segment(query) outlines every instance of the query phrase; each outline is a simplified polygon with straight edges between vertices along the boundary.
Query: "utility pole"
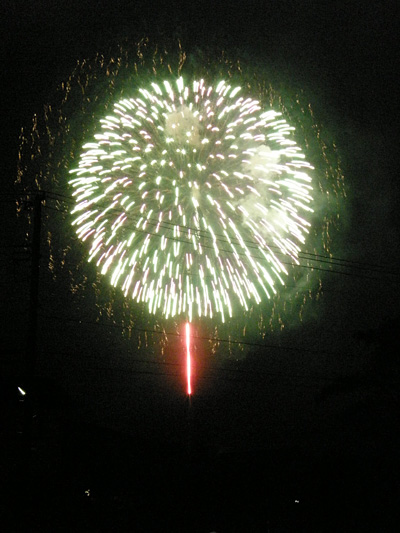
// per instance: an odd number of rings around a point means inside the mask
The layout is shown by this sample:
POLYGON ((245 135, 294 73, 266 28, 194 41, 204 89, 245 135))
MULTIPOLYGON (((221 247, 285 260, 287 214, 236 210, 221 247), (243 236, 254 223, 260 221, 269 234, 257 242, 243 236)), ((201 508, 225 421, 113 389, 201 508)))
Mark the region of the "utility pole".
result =
POLYGON ((32 241, 31 245, 32 249, 32 254, 30 284, 29 314, 28 323, 27 351, 26 356, 28 380, 32 379, 37 358, 37 326, 38 304, 39 281, 40 263, 40 246, 41 224, 41 214, 42 202, 44 198, 44 193, 38 192, 35 196, 33 203, 33 224, 32 241))
POLYGON ((31 250, 31 263, 30 282, 29 305, 28 324, 25 357, 25 383, 26 395, 24 398, 24 412, 23 435, 27 462, 29 466, 32 436, 32 423, 33 413, 32 392, 34 375, 37 358, 37 328, 39 289, 40 257, 41 216, 42 204, 44 197, 44 192, 38 191, 35 195, 33 201, 32 233, 31 250))

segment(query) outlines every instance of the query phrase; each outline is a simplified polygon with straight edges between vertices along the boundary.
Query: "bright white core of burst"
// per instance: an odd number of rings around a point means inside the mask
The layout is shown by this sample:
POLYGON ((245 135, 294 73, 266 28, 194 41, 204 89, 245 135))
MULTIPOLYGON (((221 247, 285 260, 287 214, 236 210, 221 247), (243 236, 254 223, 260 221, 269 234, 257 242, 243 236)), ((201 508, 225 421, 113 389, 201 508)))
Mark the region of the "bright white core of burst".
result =
POLYGON ((174 87, 168 82, 139 90, 135 98, 124 99, 115 104, 114 113, 101 120, 101 131, 83 148, 78 167, 70 172, 76 176, 70 180, 76 199, 74 224, 81 239, 90 243, 89 261, 95 261, 103 274, 110 273, 112 285, 121 287, 126 296, 147 304, 150 312, 170 316, 183 313, 190 321, 194 315, 213 317, 217 313, 223 322, 238 304, 247 309, 252 305, 272 296, 284 282, 287 263, 296 263, 310 226, 307 217, 312 211, 312 187, 309 173, 312 168, 293 139, 293 130, 277 111, 262 109, 258 101, 240 95, 240 88, 234 88, 222 81, 215 87, 207 86, 204 80, 194 81, 190 89, 179 77, 174 87))

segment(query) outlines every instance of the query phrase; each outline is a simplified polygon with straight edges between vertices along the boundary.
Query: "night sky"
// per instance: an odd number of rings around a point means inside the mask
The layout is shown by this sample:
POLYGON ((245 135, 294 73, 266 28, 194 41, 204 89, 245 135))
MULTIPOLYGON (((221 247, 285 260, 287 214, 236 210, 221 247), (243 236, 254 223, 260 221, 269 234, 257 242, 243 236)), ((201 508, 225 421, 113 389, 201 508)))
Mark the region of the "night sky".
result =
MULTIPOLYGON (((261 531, 378 531, 392 531, 390 524, 400 493, 396 472, 400 465, 395 431, 399 409, 399 229, 399 177, 398 18, 395 2, 324 1, 168 2, 26 0, 22 2, 3 2, 0 9, 2 78, 2 165, 0 192, 1 351, 2 450, 2 472, 10 487, 6 501, 17 501, 16 472, 25 479, 31 493, 19 505, 25 508, 18 531, 27 531, 35 506, 41 510, 35 518, 42 531, 79 531, 85 521, 91 531, 261 531), (245 58, 308 100, 322 134, 335 141, 347 197, 341 199, 342 222, 332 244, 333 255, 347 263, 322 275, 322 296, 308 305, 302 321, 261 337, 251 333, 242 351, 230 353, 226 342, 211 354, 210 325, 196 329, 194 394, 190 406, 185 394, 180 352, 184 348, 179 336, 171 336, 162 358, 156 346, 148 349, 131 342, 121 328, 99 326, 90 308, 92 295, 78 299, 57 278, 46 275, 49 258, 42 253, 38 313, 38 360, 32 392, 35 419, 29 469, 22 460, 23 405, 18 402, 17 386, 24 384, 23 352, 26 344, 31 252, 24 250, 27 219, 15 215, 17 161, 21 127, 28 131, 34 114, 41 114, 44 105, 54 102, 57 87, 69 76, 77 61, 110 51, 118 42, 135 42, 146 36, 153 42, 181 42, 188 54, 222 49, 245 58), (68 505, 80 519, 62 518, 68 505), (46 497, 54 511, 46 510, 46 497), (184 512, 176 501, 184 501, 184 512)), ((1 507, 9 523, 18 524, 14 512, 1 507)), ((177 331, 168 323, 166 331, 177 331)))

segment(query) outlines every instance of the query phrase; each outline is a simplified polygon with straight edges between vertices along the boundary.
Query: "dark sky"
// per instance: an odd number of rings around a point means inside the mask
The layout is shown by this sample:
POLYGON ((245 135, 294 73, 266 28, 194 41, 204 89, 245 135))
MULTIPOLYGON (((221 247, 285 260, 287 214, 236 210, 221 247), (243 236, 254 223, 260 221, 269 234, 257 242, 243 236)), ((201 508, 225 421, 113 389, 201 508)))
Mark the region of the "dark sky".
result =
MULTIPOLYGON (((240 373, 223 382, 213 378, 203 388, 203 408, 200 397, 194 399, 198 436, 219 446, 239 446, 243 436, 237 429, 244 423, 253 446, 265 446, 266 432, 259 431, 267 412, 274 443, 283 443, 288 437, 296 439, 297 408, 303 412, 301 419, 308 420, 310 433, 316 430, 326 408, 333 417, 341 417, 340 401, 349 410, 355 394, 360 391, 371 402, 361 378, 376 364, 375 355, 380 351, 395 352, 390 335, 399 322, 398 247, 399 228, 398 145, 398 21, 394 2, 316 1, 179 2, 175 1, 165 3, 92 0, 1 2, 2 107, 2 190, 10 192, 15 174, 19 132, 51 97, 56 86, 67 77, 78 59, 92 57, 98 50, 107 51, 109 43, 126 38, 134 40, 145 35, 158 39, 181 37, 187 48, 209 46, 238 49, 306 91, 318 120, 333 133, 341 159, 348 196, 346 207, 346 224, 337 249, 363 267, 377 265, 377 272, 357 270, 358 278, 329 278, 327 296, 319 308, 325 318, 315 331, 310 322, 303 330, 290 333, 286 340, 290 346, 304 346, 319 353, 286 351, 278 357, 270 353, 261 364, 255 353, 239 370, 256 373, 240 387, 240 373), (328 397, 331 391, 336 400, 326 406, 315 399, 328 397), (353 359, 346 359, 342 350, 350 341, 353 359), (353 382, 342 390, 341 375, 353 382), (270 376, 267 386, 257 373, 270 376), (362 357, 363 350, 373 355, 368 359, 362 357), (310 409, 314 416, 303 415, 310 409), (388 270, 398 273, 389 277, 388 270)), ((131 415, 128 402, 132 395, 125 381, 118 393, 120 376, 124 374, 124 362, 108 359, 105 371, 94 366, 69 373, 63 385, 72 389, 79 406, 89 382, 92 398, 84 406, 89 417, 106 420, 106 424, 124 427, 131 415)), ((137 418, 147 411, 154 420, 160 405, 172 407, 159 423, 164 439, 168 433, 168 425, 179 419, 178 399, 168 399, 170 384, 149 375, 129 377, 135 391, 142 390, 148 402, 146 408, 136 405, 137 418)), ((58 380, 62 371, 54 369, 62 360, 63 349, 49 365, 58 380)), ((327 430, 326 440, 332 436, 327 430)), ((6 317, 2 317, 4 330, 6 317)))
POLYGON ((49 91, 68 74, 78 58, 90 57, 99 50, 106 50, 113 40, 125 37, 135 38, 147 35, 160 39, 166 37, 181 37, 190 45, 204 46, 215 41, 222 46, 237 47, 247 51, 273 67, 287 73, 306 88, 311 87, 324 105, 329 104, 339 113, 341 119, 348 118, 358 126, 385 134, 386 130, 392 131, 396 106, 396 66, 398 59, 397 35, 398 23, 394 2, 339 2, 282 0, 277 7, 276 2, 252 1, 243 4, 236 2, 168 2, 164 4, 152 1, 144 2, 115 1, 111 4, 105 1, 73 0, 67 4, 57 0, 36 2, 28 0, 23 2, 2 2, 2 14, 3 38, 2 43, 3 79, 8 97, 7 103, 14 111, 15 122, 27 120, 37 106, 48 98, 49 91))

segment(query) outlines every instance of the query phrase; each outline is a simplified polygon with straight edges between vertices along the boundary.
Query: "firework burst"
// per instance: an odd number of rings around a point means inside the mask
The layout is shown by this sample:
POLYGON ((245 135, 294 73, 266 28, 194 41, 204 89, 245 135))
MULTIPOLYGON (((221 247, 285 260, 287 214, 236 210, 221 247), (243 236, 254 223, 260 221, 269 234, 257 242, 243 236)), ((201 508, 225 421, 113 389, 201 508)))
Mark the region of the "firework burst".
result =
MULTIPOLYGON (((313 113, 308 95, 264 67, 256 67, 253 62, 214 49, 207 54, 189 54, 180 47, 162 50, 145 40, 116 47, 109 55, 78 62, 70 76, 49 97, 49 102, 22 132, 16 186, 19 193, 32 194, 41 189, 46 197, 42 214, 41 282, 48 300, 72 320, 64 331, 73 345, 77 340, 76 327, 83 314, 85 331, 79 337, 83 352, 105 344, 98 336, 98 324, 111 324, 107 334, 110 343, 116 343, 115 328, 121 328, 117 353, 130 352, 133 345, 150 355, 172 353, 173 338, 166 331, 182 334, 182 322, 202 314, 202 335, 210 336, 208 351, 240 356, 248 349, 239 342, 274 336, 314 317, 325 283, 324 269, 329 269, 329 256, 334 255, 343 216, 345 191, 339 156, 328 126, 321 128, 313 113), (130 157, 141 157, 125 164, 117 162, 130 157), (136 265, 128 265, 137 249, 136 265), (148 289, 153 280, 153 303, 148 289), (132 294, 139 281, 137 291, 133 307, 132 294), (261 114, 271 114, 261 125, 261 114), (220 345, 219 339, 228 339, 230 343, 220 345), (112 154, 118 150, 126 150, 126 154, 112 154), (151 140, 144 137, 140 130, 146 131, 151 140), (322 270, 318 258, 325 258, 322 270), (314 171, 305 163, 312 160, 314 171), (157 264, 152 264, 157 249, 157 264)), ((22 208, 21 216, 30 215, 22 208)), ((192 336, 197 334, 193 323, 192 336)))
POLYGON ((309 218, 313 210, 311 167, 293 137, 294 128, 276 110, 263 108, 257 100, 224 81, 213 86, 200 79, 186 84, 181 76, 174 82, 152 83, 114 104, 113 112, 104 117, 97 133, 83 147, 78 166, 69 172, 76 202, 73 212, 77 235, 89 244, 89 260, 96 263, 102 274, 109 276, 112 284, 121 288, 125 295, 146 304, 150 313, 162 314, 166 318, 174 315, 218 317, 223 321, 239 306, 247 310, 254 304, 273 297, 285 282, 288 264, 296 264, 310 228, 309 218))

